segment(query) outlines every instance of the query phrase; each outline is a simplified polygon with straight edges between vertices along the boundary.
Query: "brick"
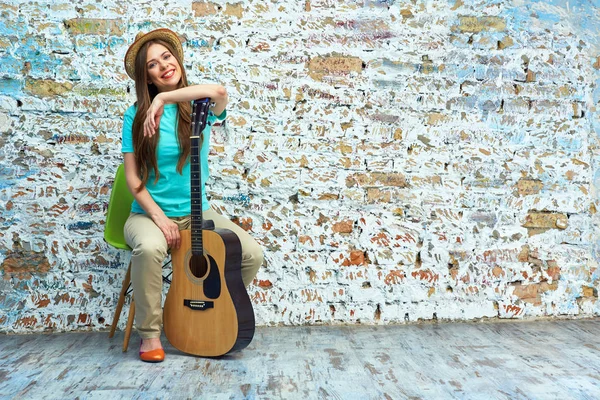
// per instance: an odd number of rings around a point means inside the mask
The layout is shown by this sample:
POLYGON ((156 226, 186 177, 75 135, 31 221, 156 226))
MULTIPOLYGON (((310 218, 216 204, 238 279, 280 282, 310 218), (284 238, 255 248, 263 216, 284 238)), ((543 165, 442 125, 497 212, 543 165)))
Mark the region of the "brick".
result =
POLYGON ((5 257, 0 267, 0 270, 4 271, 4 279, 17 278, 15 279, 25 280, 29 279, 33 276, 37 276, 49 273, 51 266, 45 254, 40 252, 26 251, 20 248, 18 248, 7 252, 5 257))
MULTIPOLYGON (((406 275, 404 271, 396 269, 392 270, 391 270, 385 274, 384 281, 385 285, 391 285, 402 284, 405 279, 406 279, 406 275)), ((379 271, 378 274, 380 278, 383 273, 382 271, 379 271)))
POLYGON ((514 289, 512 293, 514 295, 526 302, 540 304, 538 296, 539 290, 539 284, 528 284, 530 285, 514 284, 516 285, 511 285, 514 289))
POLYGON ((473 33, 477 33, 487 31, 493 31, 500 32, 506 30, 506 24, 505 20, 499 17, 495 17, 491 16, 487 17, 463 16, 459 18, 459 23, 458 27, 461 32, 473 33))
POLYGON ((525 308, 518 305, 512 304, 503 304, 499 305, 499 317, 502 318, 513 318, 522 317, 525 311, 525 308))
POLYGON ((365 265, 367 264, 364 252, 359 250, 354 250, 350 252, 350 255, 348 264, 342 264, 343 266, 352 265, 365 265))
POLYGON ((523 245, 517 259, 517 261, 522 262, 526 262, 529 260, 530 250, 529 246, 527 245, 523 245))
POLYGON ((238 18, 239 19, 243 18, 243 14, 244 10, 243 3, 237 3, 235 4, 227 3, 225 11, 225 15, 234 16, 238 18))
POLYGON ((361 187, 370 186, 379 186, 404 187, 408 187, 406 179, 404 175, 400 173, 370 172, 372 173, 351 174, 346 179, 346 185, 349 189, 355 186, 361 187))
POLYGON ((400 14, 402 17, 404 23, 408 19, 414 18, 414 16, 410 9, 402 9, 400 10, 400 14))
POLYGON ((514 44, 514 40, 509 36, 505 36, 502 40, 498 41, 497 46, 498 50, 502 50, 506 48, 512 47, 514 44))
POLYGON ((528 213, 522 226, 528 229, 530 235, 540 233, 549 229, 566 229, 568 225, 568 219, 566 215, 559 213, 529 212, 531 213, 528 213))
POLYGON ((411 274, 410 274, 414 279, 430 283, 434 283, 438 282, 440 278, 439 274, 434 272, 429 269, 424 269, 426 270, 420 270, 411 272, 411 274))
POLYGON ((38 322, 37 318, 34 316, 30 316, 26 317, 22 317, 18 319, 17 320, 14 325, 14 328, 18 329, 21 328, 27 328, 31 329, 36 327, 38 322))
POLYGON ((541 283, 530 284, 524 285, 519 283, 515 284, 510 284, 514 289, 512 293, 523 301, 538 306, 542 304, 541 298, 541 294, 548 291, 553 291, 558 289, 558 284, 557 282, 550 284, 543 282, 541 283))
MULTIPOLYGON (((351 250, 347 251, 336 251, 331 253, 329 261, 331 266, 341 266, 345 267, 356 266, 366 266, 369 260, 365 255, 364 250, 351 250)), ((362 277, 362 275, 358 273, 358 278, 362 277)))
POLYGON ((352 72, 361 73, 363 68, 363 63, 361 59, 357 57, 337 55, 336 54, 327 56, 313 58, 307 63, 308 75, 312 78, 319 81, 325 77, 330 75, 337 76, 344 76, 352 72))
POLYGON ((117 36, 122 36, 127 25, 122 19, 108 19, 86 18, 72 18, 74 19, 65 20, 64 24, 68 31, 73 34, 87 34, 100 35, 109 34, 117 36))
POLYGON ((332 227, 332 231, 338 233, 350 233, 353 231, 353 227, 354 221, 350 220, 345 220, 333 224, 332 227))
POLYGON ((582 295, 585 297, 591 297, 598 298, 598 292, 596 288, 589 286, 582 286, 582 295))
POLYGON ((561 275, 561 270, 557 262, 552 260, 549 260, 546 262, 548 267, 545 272, 552 280, 553 281, 557 281, 560 279, 561 275))
POLYGON ((249 217, 235 217, 230 220, 239 226, 246 231, 251 232, 253 227, 253 219, 249 217))
POLYGON ((42 80, 26 79, 24 90, 36 96, 43 97, 55 96, 59 96, 64 94, 72 90, 73 86, 70 82, 58 82, 51 80, 42 80))
POLYGON ((204 1, 193 1, 192 4, 192 8, 195 17, 204 17, 217 14, 219 8, 221 7, 217 4, 204 1))
POLYGON ((517 183, 517 192, 519 196, 525 196, 540 193, 543 187, 543 181, 536 179, 531 179, 521 178, 517 183))

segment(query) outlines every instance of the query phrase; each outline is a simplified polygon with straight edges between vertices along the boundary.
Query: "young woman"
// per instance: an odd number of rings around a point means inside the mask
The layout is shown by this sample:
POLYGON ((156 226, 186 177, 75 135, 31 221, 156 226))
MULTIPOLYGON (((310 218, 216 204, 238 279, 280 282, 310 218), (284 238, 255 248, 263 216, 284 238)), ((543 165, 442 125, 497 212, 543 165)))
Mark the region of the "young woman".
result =
MULTIPOLYGON (((183 68, 183 50, 178 35, 167 29, 159 29, 145 34, 139 33, 125 55, 125 68, 128 75, 135 80, 137 102, 125 112, 122 136, 122 147, 127 184, 134 197, 131 212, 124 229, 126 241, 132 249, 131 277, 136 305, 135 323, 141 338, 140 359, 147 362, 159 362, 165 359, 160 339, 162 316, 161 300, 162 288, 162 266, 169 248, 178 248, 180 244, 179 230, 189 228, 191 208, 190 203, 190 168, 191 100, 209 97, 216 104, 211 108, 207 126, 204 130, 201 152, 201 174, 203 186, 209 173, 207 161, 211 123, 226 118, 227 90, 221 85, 198 85, 188 86, 186 74, 183 68)), ((230 229, 238 235, 242 246, 242 280, 246 286, 252 281, 263 260, 262 249, 248 233, 232 222, 211 209, 203 189, 203 219, 214 221, 215 227, 230 229)))

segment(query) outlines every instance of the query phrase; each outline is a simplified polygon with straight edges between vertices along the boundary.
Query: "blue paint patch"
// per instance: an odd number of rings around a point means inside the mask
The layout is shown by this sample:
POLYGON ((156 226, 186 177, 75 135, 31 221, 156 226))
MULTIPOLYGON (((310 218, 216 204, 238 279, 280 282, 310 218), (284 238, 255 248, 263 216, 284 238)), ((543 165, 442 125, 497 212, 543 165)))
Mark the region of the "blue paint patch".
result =
POLYGON ((561 148, 561 149, 566 151, 575 152, 580 151, 582 147, 582 143, 580 139, 579 138, 565 137, 557 137, 557 147, 561 148))
POLYGON ((92 46, 94 48, 100 50, 104 49, 108 47, 108 43, 99 41, 99 42, 94 43, 92 46))
POLYGON ((465 66, 457 70, 456 75, 459 80, 465 80, 470 78, 475 75, 474 74, 474 68, 471 66, 465 66))
POLYGON ((93 222, 89 222, 81 221, 76 223, 68 225, 68 229, 71 230, 86 230, 91 228, 95 225, 94 224, 93 222))
MULTIPOLYGON (((10 210, 3 210, 2 215, 3 219, 0 219, 0 226, 5 227, 9 227, 19 223, 20 221, 14 209, 10 210)), ((0 255, 5 256, 4 252, 0 251, 0 255)))
POLYGON ((22 94, 23 82, 22 80, 7 78, 3 78, 5 79, 0 79, 0 94, 7 95, 11 97, 15 97, 22 94))
POLYGON ((388 68, 394 71, 413 73, 416 72, 416 71, 418 67, 413 64, 407 63, 397 63, 393 62, 388 59, 384 59, 382 62, 382 66, 386 68, 388 68))
POLYGON ((137 28, 140 30, 151 30, 152 24, 150 21, 145 21, 137 24, 137 28))
MULTIPOLYGON (((598 170, 596 170, 594 174, 593 184, 596 189, 595 192, 596 196, 596 200, 600 200, 600 190, 598 190, 600 187, 600 169, 598 170)), ((598 242, 600 245, 600 240, 598 242)))
POLYGON ((249 206, 250 202, 250 197, 247 195, 241 194, 237 194, 239 195, 233 196, 223 197, 223 201, 233 203, 237 203, 242 205, 245 207, 249 206))
MULTIPOLYGON (((595 282, 599 280, 597 279, 600 279, 600 269, 596 268, 592 272, 590 280, 591 282, 595 282)), ((596 242, 596 247, 597 249, 600 245, 600 240, 596 242)), ((596 253, 595 256, 595 257, 597 261, 598 257, 596 253)))
POLYGON ((206 40, 202 39, 191 39, 185 42, 188 47, 195 48, 206 48, 210 47, 210 43, 206 40))
POLYGON ((596 104, 599 102, 600 102, 600 78, 595 80, 595 87, 592 93, 593 99, 593 103, 596 104))
POLYGON ((389 7, 395 4, 396 0, 366 0, 364 4, 365 7, 372 7, 370 6, 379 7, 389 7))
POLYGON ((9 55, 0 58, 0 74, 7 75, 22 75, 22 71, 24 67, 24 61, 18 59, 9 55))
POLYGON ((540 3, 567 8, 568 5, 570 8, 579 7, 589 10, 589 7, 600 7, 600 0, 529 0, 530 3, 540 3))
POLYGON ((66 41, 58 36, 61 34, 57 34, 56 36, 53 36, 47 39, 47 46, 50 50, 54 52, 65 53, 72 53, 74 50, 74 46, 70 41, 66 41))
MULTIPOLYGON (((525 5, 509 9, 500 16, 506 18, 508 27, 513 31, 530 31, 532 26, 536 23, 547 29, 553 29, 554 25, 560 23, 571 30, 576 36, 581 38, 588 43, 590 43, 600 46, 600 35, 598 35, 598 26, 600 26, 600 0, 529 0, 525 5), (551 13, 552 7, 557 9, 556 13, 551 13), (565 18, 560 17, 563 14, 568 16, 565 18), (558 10, 561 8, 565 10, 558 10)), ((558 48, 556 43, 554 48, 558 48)))
POLYGON ((38 173, 38 170, 25 170, 19 167, 19 173, 16 172, 18 171, 5 165, 0 167, 0 177, 9 177, 12 179, 0 180, 0 189, 3 189, 11 187, 17 183, 18 181, 26 178, 30 176, 38 173))
POLYGON ((551 23, 553 24, 558 23, 562 20, 560 18, 557 14, 553 14, 540 11, 536 11, 535 13, 540 21, 551 23))
POLYGON ((517 145, 527 144, 526 142, 527 132, 523 129, 516 130, 516 132, 513 132, 512 136, 510 139, 510 144, 517 145))
POLYGON ((594 130, 598 138, 599 137, 600 139, 600 118, 595 114, 597 113, 593 113, 590 117, 592 123, 592 127, 594 130))
POLYGON ((120 37, 110 37, 108 41, 108 45, 111 47, 119 47, 125 44, 126 42, 124 38, 120 37))
POLYGON ((63 64, 61 60, 56 59, 55 57, 44 54, 42 54, 31 60, 31 70, 30 74, 33 76, 53 76, 57 68, 63 64))
POLYGON ((0 19, 0 36, 17 36, 21 37, 26 35, 28 23, 24 18, 20 16, 16 21, 4 18, 0 19))
POLYGON ((63 280, 56 280, 51 281, 41 280, 38 281, 39 288, 45 290, 43 291, 50 290, 55 291, 60 290, 60 291, 68 289, 63 280))
POLYGON ((486 66, 481 64, 476 64, 474 70, 475 68, 474 76, 476 80, 478 80, 482 81, 486 79, 487 75, 487 68, 486 66))
POLYGON ((63 65, 62 59, 56 57, 55 54, 48 54, 39 51, 40 47, 40 37, 28 37, 19 52, 19 60, 12 63, 18 62, 19 68, 19 73, 27 61, 30 66, 30 76, 53 76, 57 67, 63 65))
POLYGON ((87 45, 81 45, 77 47, 80 49, 84 49, 88 48, 92 49, 101 50, 108 48, 115 48, 123 46, 125 44, 125 40, 121 38, 115 37, 109 37, 106 41, 99 39, 94 43, 87 45))

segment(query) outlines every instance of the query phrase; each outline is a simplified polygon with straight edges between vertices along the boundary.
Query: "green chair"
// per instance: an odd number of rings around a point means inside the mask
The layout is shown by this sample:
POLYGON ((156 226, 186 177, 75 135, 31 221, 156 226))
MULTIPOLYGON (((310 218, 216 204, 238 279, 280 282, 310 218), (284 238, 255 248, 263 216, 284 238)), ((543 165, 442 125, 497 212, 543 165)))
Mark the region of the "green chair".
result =
MULTIPOLYGON (((134 199, 127 186, 123 163, 117 169, 115 176, 110 198, 107 212, 104 233, 104 238, 107 243, 116 248, 132 251, 124 239, 124 225, 130 213, 132 203, 134 199)), ((126 295, 130 293, 131 280, 131 262, 130 260, 127 270, 109 334, 109 338, 113 338, 125 300, 126 295)), ((135 303, 132 295, 131 303, 128 316, 123 346, 123 352, 127 351, 135 313, 135 303)))
MULTIPOLYGON (((124 226, 130 214, 131 206, 134 199, 127 185, 125 175, 124 166, 122 163, 117 169, 115 176, 107 211, 104 233, 104 238, 107 243, 116 248, 131 251, 124 238, 124 226)), ((110 331, 109 338, 113 337, 127 295, 131 293, 131 262, 130 260, 123 283, 110 331)), ((131 301, 125 333, 123 347, 123 352, 127 351, 135 314, 135 304, 133 294, 131 295, 131 301)), ((168 284, 172 283, 170 279, 172 272, 167 275, 162 277, 163 281, 168 284)), ((168 260, 163 266, 167 266, 172 261, 168 260)))

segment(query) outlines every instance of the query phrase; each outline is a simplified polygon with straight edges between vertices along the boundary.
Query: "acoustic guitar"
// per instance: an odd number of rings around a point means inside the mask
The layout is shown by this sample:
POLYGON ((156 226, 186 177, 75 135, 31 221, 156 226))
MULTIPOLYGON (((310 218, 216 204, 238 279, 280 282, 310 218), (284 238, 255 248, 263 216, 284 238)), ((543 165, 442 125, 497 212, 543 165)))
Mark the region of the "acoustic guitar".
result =
POLYGON ((171 344, 179 350, 192 355, 214 357, 245 348, 252 340, 255 327, 254 312, 241 277, 241 245, 237 235, 230 230, 214 228, 213 221, 202 221, 202 191, 200 157, 202 131, 206 126, 210 103, 210 99, 200 99, 193 102, 190 166, 191 170, 191 229, 181 231, 181 244, 179 249, 172 249, 171 255, 173 274, 172 281, 164 304, 163 321, 165 335, 171 344))

